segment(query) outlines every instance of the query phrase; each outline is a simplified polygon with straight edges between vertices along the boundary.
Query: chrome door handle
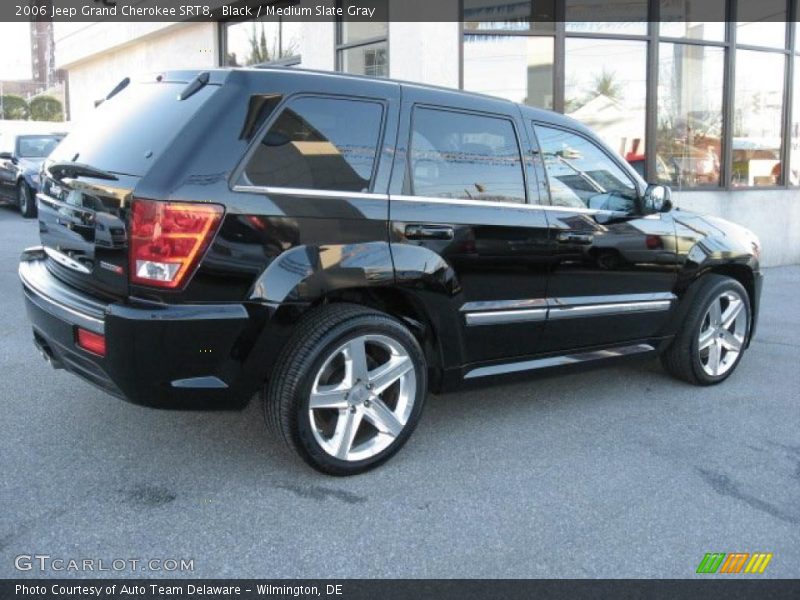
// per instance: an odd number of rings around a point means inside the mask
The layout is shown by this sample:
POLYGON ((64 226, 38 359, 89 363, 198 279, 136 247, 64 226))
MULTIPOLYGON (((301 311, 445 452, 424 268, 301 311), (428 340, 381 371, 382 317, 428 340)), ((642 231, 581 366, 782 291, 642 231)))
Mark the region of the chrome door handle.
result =
POLYGON ((405 238, 413 240, 452 240, 454 237, 454 231, 453 227, 444 225, 414 224, 410 224, 405 226, 405 238))
POLYGON ((593 243, 593 234, 581 234, 565 232, 560 232, 557 236, 558 242, 563 243, 568 243, 589 245, 593 243))

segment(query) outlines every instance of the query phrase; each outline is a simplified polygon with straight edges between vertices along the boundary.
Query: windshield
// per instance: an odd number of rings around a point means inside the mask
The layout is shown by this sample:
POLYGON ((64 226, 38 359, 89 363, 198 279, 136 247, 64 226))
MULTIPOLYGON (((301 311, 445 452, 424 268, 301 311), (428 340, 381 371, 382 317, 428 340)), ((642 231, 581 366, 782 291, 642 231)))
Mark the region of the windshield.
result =
POLYGON ((45 158, 52 152, 64 136, 52 135, 29 135, 18 137, 18 156, 21 158, 45 158))

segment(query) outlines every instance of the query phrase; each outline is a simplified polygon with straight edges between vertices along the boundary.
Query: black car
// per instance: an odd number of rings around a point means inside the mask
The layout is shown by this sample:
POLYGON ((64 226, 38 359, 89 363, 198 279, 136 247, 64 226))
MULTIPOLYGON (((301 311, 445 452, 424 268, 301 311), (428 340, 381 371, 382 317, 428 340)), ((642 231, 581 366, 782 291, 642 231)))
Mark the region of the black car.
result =
POLYGON ((0 137, 0 199, 15 204, 19 209, 22 215, 27 218, 32 218, 36 216, 36 207, 35 196, 39 188, 39 172, 43 161, 66 135, 58 132, 57 134, 5 134, 0 137))
POLYGON ((358 473, 385 461, 403 445, 419 420, 426 394, 493 376, 658 352, 670 373, 696 385, 716 384, 731 375, 753 335, 760 298, 759 243, 750 231, 719 219, 671 209, 668 188, 646 185, 632 169, 583 125, 565 116, 488 97, 407 83, 289 69, 274 68, 168 72, 118 88, 97 110, 90 127, 75 130, 46 161, 38 204, 42 246, 25 250, 19 268, 36 345, 48 360, 133 403, 164 408, 240 407, 260 391, 268 426, 313 467, 333 475, 358 473))

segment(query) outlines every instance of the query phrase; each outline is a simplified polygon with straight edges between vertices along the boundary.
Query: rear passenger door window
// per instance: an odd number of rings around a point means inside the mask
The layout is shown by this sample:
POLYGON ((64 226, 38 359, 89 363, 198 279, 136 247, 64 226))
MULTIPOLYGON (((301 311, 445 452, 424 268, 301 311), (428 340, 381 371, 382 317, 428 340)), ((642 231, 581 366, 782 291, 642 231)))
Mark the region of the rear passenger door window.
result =
POLYGON ((377 102, 339 98, 301 97, 290 101, 272 124, 250 157, 244 170, 240 184, 256 186, 354 192, 368 192, 371 186, 383 118, 383 105, 377 102))
POLYGON ((450 198, 525 203, 525 188, 520 149, 513 123, 510 119, 456 111, 417 107, 413 113, 409 163, 410 190, 413 195, 450 198))
POLYGON ((638 194, 636 186, 631 178, 598 146, 583 136, 558 128, 548 127, 536 124, 534 127, 548 178, 552 205, 559 206, 607 210, 628 213, 635 213, 638 194))

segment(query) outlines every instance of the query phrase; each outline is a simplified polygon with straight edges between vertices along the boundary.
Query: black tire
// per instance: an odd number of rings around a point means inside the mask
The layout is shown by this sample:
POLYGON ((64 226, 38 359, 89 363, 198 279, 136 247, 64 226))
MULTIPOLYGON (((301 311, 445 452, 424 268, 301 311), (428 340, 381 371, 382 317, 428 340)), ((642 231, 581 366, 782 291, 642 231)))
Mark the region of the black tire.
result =
POLYGON ((751 307, 748 294, 742 285, 734 279, 721 275, 711 274, 705 276, 694 284, 695 288, 689 290, 685 300, 688 304, 678 316, 682 321, 674 340, 661 356, 662 363, 667 371, 674 377, 695 385, 712 385, 720 383, 729 377, 735 370, 742 358, 752 325, 751 307), (699 338, 706 314, 712 303, 726 291, 734 292, 742 299, 747 319, 742 347, 735 359, 723 374, 712 376, 704 369, 699 346, 699 338))
MULTIPOLYGON (((421 414, 427 389, 427 368, 424 353, 417 340, 401 322, 384 313, 355 304, 335 303, 315 308, 306 315, 277 360, 269 382, 263 389, 263 399, 266 423, 269 429, 313 468, 328 474, 342 476, 358 474, 380 465, 396 453, 405 443, 415 428, 421 414), (399 344, 411 360, 416 384, 414 402, 407 420, 401 431, 386 448, 373 456, 360 460, 343 460, 334 456, 324 449, 315 437, 315 424, 309 414, 310 397, 316 377, 336 350, 349 341, 364 335, 378 335, 387 337, 399 344)), ((341 418, 341 410, 335 418, 341 418)))
POLYGON ((37 214, 35 197, 30 187, 23 180, 18 184, 17 191, 17 202, 21 215, 25 218, 34 218, 37 214))

